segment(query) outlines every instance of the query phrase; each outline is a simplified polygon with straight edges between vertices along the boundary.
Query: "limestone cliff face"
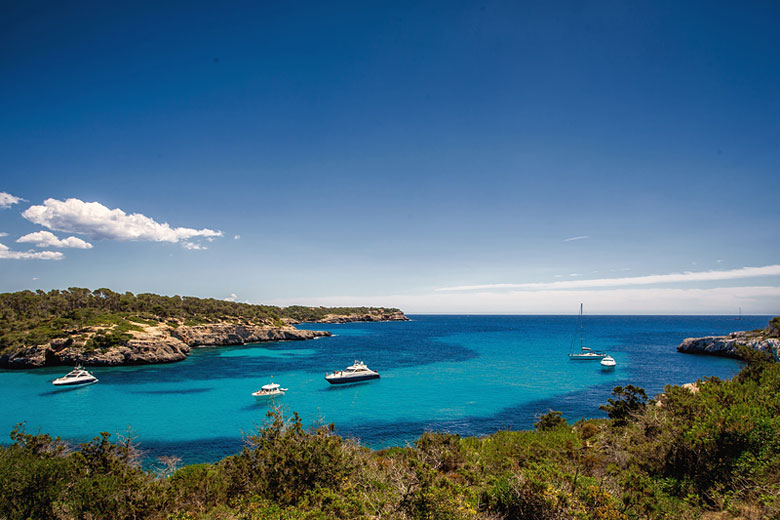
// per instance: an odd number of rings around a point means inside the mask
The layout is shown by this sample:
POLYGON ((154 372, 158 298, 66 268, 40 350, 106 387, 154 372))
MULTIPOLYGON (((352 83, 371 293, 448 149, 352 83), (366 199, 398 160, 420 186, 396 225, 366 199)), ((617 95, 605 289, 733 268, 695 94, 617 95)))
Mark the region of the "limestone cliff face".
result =
POLYGON ((331 336, 330 332, 301 330, 290 327, 271 327, 220 323, 219 324, 192 326, 180 326, 175 329, 167 327, 148 327, 142 332, 133 332, 134 337, 125 344, 105 349, 86 350, 72 338, 58 338, 45 345, 30 346, 9 354, 0 355, 0 367, 11 368, 33 368, 49 366, 82 364, 88 366, 115 366, 175 362, 186 358, 192 347, 205 345, 226 346, 269 341, 292 340, 304 340, 324 336, 331 336))
POLYGON ((753 349, 770 353, 776 360, 780 360, 780 338, 774 337, 773 324, 764 331, 749 331, 734 332, 724 336, 712 336, 697 338, 686 338, 677 348, 678 352, 704 354, 736 358, 740 358, 737 345, 744 345, 753 349))
POLYGON ((401 311, 394 312, 390 312, 370 313, 350 315, 328 315, 321 319, 315 321, 315 323, 337 323, 360 322, 387 321, 410 321, 408 317, 401 311))
POLYGON ((331 332, 321 331, 298 330, 293 327, 263 327, 244 325, 216 324, 218 325, 209 325, 185 327, 179 327, 171 332, 173 336, 191 347, 206 345, 224 346, 229 345, 240 345, 248 343, 289 340, 305 340, 323 336, 330 336, 331 332))

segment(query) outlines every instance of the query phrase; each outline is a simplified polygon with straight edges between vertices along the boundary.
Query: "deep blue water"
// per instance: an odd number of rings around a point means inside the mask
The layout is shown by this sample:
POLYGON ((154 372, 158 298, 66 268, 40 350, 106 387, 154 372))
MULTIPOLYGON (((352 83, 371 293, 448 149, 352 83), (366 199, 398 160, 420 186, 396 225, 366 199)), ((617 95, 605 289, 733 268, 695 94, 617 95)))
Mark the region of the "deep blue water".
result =
POLYGON ((356 323, 337 325, 305 324, 302 328, 331 330, 335 336, 311 341, 195 349, 187 360, 175 364, 93 369, 100 383, 77 389, 56 390, 50 382, 67 371, 62 368, 0 372, 0 388, 3 396, 0 431, 10 432, 15 423, 25 421, 28 432, 47 432, 74 442, 83 442, 103 431, 124 433, 130 427, 148 456, 178 455, 187 463, 216 460, 241 450, 242 438, 261 424, 270 405, 255 402, 250 394, 272 379, 290 390, 279 402, 288 412, 297 411, 307 425, 320 421, 335 423, 338 432, 376 448, 410 442, 426 430, 444 430, 465 435, 482 435, 501 429, 530 428, 541 413, 559 409, 568 420, 603 416, 597 407, 605 402, 614 386, 630 383, 644 387, 651 396, 663 391, 665 384, 680 384, 711 376, 730 378, 742 365, 734 360, 676 353, 676 347, 684 338, 766 327, 768 317, 749 316, 738 322, 732 317, 694 316, 586 316, 584 320, 586 344, 609 352, 619 362, 615 371, 603 371, 597 362, 569 362, 567 354, 578 325, 578 316, 443 316, 421 315, 408 322, 356 323), (330 386, 324 379, 325 372, 347 366, 358 358, 383 375, 379 380, 345 386, 330 386))

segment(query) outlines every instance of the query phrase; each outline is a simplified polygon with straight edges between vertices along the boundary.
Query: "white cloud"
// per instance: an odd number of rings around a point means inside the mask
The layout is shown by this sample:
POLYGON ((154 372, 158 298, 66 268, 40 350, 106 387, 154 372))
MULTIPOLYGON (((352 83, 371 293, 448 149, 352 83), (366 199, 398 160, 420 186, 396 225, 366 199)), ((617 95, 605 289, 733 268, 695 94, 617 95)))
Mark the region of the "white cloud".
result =
POLYGON ((46 231, 40 231, 25 235, 16 240, 17 243, 35 243, 37 247, 48 247, 89 249, 93 248, 92 244, 74 236, 70 236, 64 239, 60 239, 50 232, 46 231))
POLYGON ((574 241, 578 240, 587 239, 591 237, 589 236, 576 236, 574 237, 569 238, 562 240, 565 242, 574 241))
POLYGON ((65 201, 49 198, 44 201, 43 205, 34 205, 23 212, 22 216, 30 221, 53 230, 87 235, 94 239, 110 239, 124 241, 151 241, 180 243, 199 237, 222 237, 222 232, 209 229, 197 229, 181 227, 172 227, 167 223, 160 223, 147 216, 138 213, 128 214, 120 209, 110 209, 97 202, 85 202, 71 197, 65 201))
POLYGON ((17 197, 5 192, 0 192, 0 209, 4 209, 8 208, 12 205, 26 200, 19 197, 17 197))
POLYGON ((8 236, 8 233, 4 232, 0 232, 0 237, 3 237, 8 236))
POLYGON ((242 237, 238 234, 237 234, 233 236, 234 240, 238 240, 242 237))
POLYGON ((193 242, 188 242, 184 241, 186 242, 182 242, 182 246, 186 249, 191 250, 205 250, 208 248, 206 247, 201 245, 193 242))
POLYGON ((649 285, 667 283, 718 281, 767 276, 780 276, 780 264, 760 267, 745 267, 731 270, 675 273, 670 274, 615 278, 607 278, 586 280, 528 283, 509 283, 474 285, 468 285, 439 288, 435 291, 460 291, 510 289, 524 289, 528 290, 555 289, 594 288, 640 285, 649 285))
POLYGON ((225 301, 231 302, 235 302, 237 299, 237 295, 234 293, 233 292, 230 296, 223 299, 225 301))
POLYGON ((65 257, 61 252, 50 251, 32 252, 11 251, 6 245, 0 243, 0 259, 19 259, 23 260, 30 259, 53 260, 59 260, 65 257))

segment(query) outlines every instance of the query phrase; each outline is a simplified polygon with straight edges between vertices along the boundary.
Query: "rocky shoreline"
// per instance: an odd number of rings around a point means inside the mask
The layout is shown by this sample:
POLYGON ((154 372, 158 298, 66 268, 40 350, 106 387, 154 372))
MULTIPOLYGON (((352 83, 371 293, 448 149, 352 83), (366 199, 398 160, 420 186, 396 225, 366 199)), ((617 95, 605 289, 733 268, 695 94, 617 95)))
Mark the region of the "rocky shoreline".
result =
POLYGON ((745 346, 749 348, 771 354, 775 360, 780 360, 780 324, 778 318, 774 318, 766 329, 761 330, 733 332, 724 336, 711 336, 695 338, 687 338, 677 347, 678 351, 684 353, 712 355, 740 359, 739 346, 745 346))
POLYGON ((338 323, 361 322, 401 321, 411 321, 402 311, 397 311, 395 312, 370 313, 347 315, 328 315, 312 323, 334 324, 338 323))
POLYGON ((293 327, 275 327, 219 323, 207 325, 168 327, 148 327, 142 332, 134 332, 133 337, 124 344, 105 349, 86 350, 71 337, 53 339, 49 344, 25 347, 12 353, 0 355, 0 367, 22 369, 81 364, 85 366, 115 366, 166 363, 180 361, 186 358, 192 348, 200 346, 233 346, 260 342, 306 340, 332 335, 327 331, 300 330, 293 327))

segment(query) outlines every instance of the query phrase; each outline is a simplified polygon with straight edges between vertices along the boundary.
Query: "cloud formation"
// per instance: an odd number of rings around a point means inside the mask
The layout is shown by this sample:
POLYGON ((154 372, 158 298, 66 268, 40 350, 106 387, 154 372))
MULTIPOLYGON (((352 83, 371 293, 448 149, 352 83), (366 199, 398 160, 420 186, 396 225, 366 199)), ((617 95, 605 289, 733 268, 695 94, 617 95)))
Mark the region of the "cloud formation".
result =
POLYGON ((8 208, 12 205, 25 200, 19 197, 17 197, 5 192, 0 192, 0 209, 4 209, 8 208))
POLYGON ((574 237, 569 238, 562 240, 565 242, 574 241, 578 240, 587 239, 591 237, 589 236, 576 236, 574 237))
POLYGON ((91 249, 93 245, 75 236, 70 236, 64 239, 60 239, 50 232, 46 231, 40 231, 25 235, 16 240, 17 243, 33 243, 38 247, 78 248, 79 249, 91 249))
POLYGON ((222 237, 222 231, 181 227, 172 227, 167 223, 160 223, 149 217, 138 213, 128 214, 118 208, 112 210, 97 202, 86 202, 73 198, 62 201, 50 198, 44 201, 43 205, 34 205, 23 212, 22 216, 32 222, 53 230, 86 235, 94 239, 109 239, 123 241, 151 241, 180 243, 195 238, 222 237))
POLYGON ((223 299, 225 301, 231 302, 235 302, 237 300, 237 296, 235 293, 231 293, 231 296, 223 299))
POLYGON ((65 257, 61 252, 50 251, 32 252, 11 251, 6 245, 0 243, 0 259, 18 259, 23 260, 30 259, 53 260, 59 260, 65 257))
POLYGON ((629 277, 533 283, 509 283, 474 285, 468 285, 439 288, 435 291, 460 291, 483 290, 512 289, 524 289, 528 290, 541 289, 564 289, 595 288, 689 282, 719 281, 766 276, 780 276, 780 265, 776 264, 762 267, 745 267, 731 270, 675 273, 671 274, 629 277))

